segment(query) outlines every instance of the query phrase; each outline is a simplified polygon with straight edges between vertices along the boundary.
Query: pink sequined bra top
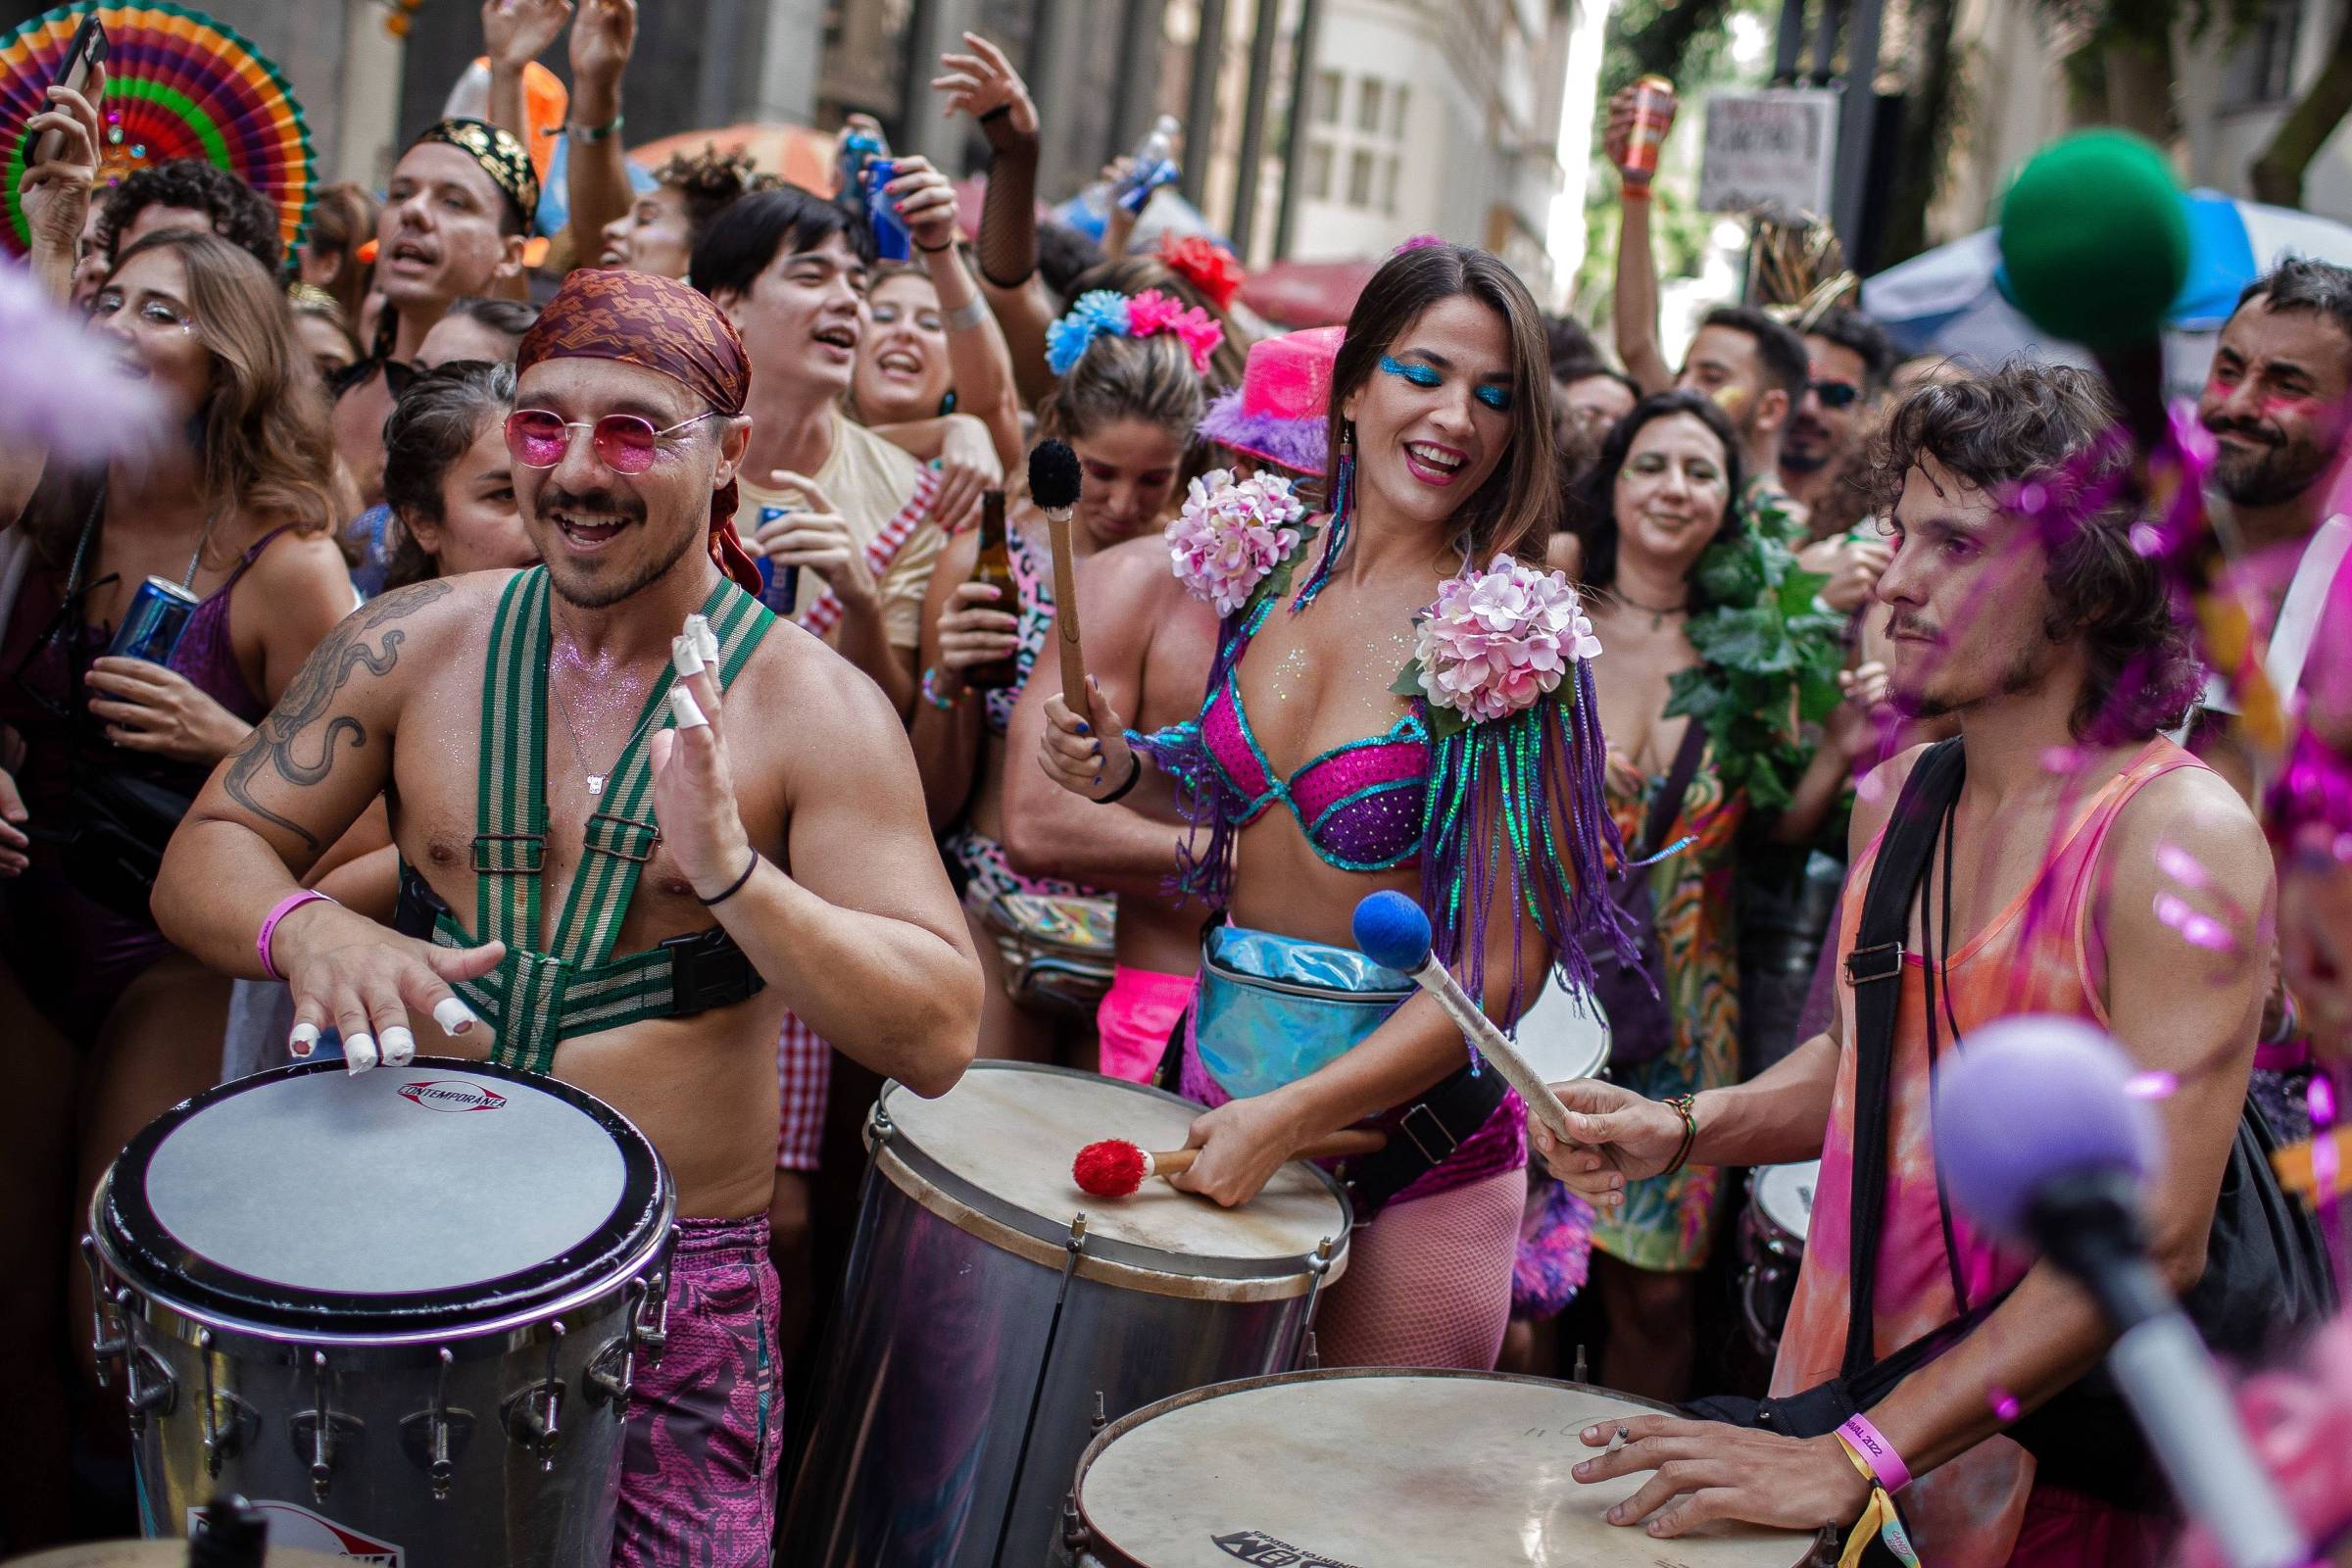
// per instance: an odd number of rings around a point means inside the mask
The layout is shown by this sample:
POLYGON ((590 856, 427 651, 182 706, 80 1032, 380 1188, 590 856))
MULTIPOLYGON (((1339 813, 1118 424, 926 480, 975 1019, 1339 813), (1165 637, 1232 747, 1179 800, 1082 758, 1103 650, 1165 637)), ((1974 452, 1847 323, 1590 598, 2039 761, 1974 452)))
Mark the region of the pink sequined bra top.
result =
POLYGON ((1380 872, 1413 863, 1419 852, 1431 766, 1428 731, 1418 710, 1403 715, 1382 734, 1334 747, 1311 758, 1286 779, 1277 771, 1250 728, 1239 686, 1239 663, 1276 600, 1268 595, 1238 628, 1238 645, 1229 649, 1198 718, 1147 736, 1129 733, 1128 742, 1207 799, 1220 828, 1230 831, 1249 825, 1279 800, 1289 808, 1315 855, 1338 869, 1380 872))

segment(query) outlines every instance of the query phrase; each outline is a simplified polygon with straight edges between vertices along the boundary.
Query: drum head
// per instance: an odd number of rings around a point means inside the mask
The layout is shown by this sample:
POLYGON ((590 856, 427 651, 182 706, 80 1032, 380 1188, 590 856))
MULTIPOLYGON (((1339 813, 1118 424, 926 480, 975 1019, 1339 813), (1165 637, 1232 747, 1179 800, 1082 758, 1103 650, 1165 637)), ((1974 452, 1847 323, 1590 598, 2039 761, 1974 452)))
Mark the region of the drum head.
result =
POLYGON ((1532 1564, 1539 1568, 1792 1568, 1810 1556, 1814 1536, 1742 1525, 1708 1526, 1669 1544, 1604 1521, 1605 1509, 1640 1490, 1645 1474, 1589 1486, 1576 1482, 1570 1467, 1592 1453, 1578 1438, 1585 1425, 1652 1413, 1665 1408, 1583 1386, 1473 1373, 1339 1369, 1220 1385, 1149 1405, 1105 1429, 1082 1458, 1077 1484, 1079 1511, 1102 1562, 1144 1568, 1232 1568, 1236 1559, 1364 1568, 1379 1564, 1532 1564))
POLYGON ((1544 1082, 1553 1084, 1596 1076, 1607 1063, 1610 1047, 1609 1023, 1596 1001, 1580 988, 1570 988, 1555 969, 1547 971, 1542 990, 1518 1022, 1516 1034, 1521 1053, 1544 1082))
POLYGON ((567 1084, 479 1063, 420 1057, 410 1066, 349 1076, 338 1061, 305 1064, 236 1080, 177 1106, 132 1139, 100 1191, 100 1226, 135 1285, 256 1322, 345 1330, 480 1320, 550 1299, 607 1274, 669 1223, 668 1182, 648 1140, 614 1110, 567 1084))
POLYGON ((1060 1249, 1077 1214, 1085 1213, 1087 1253, 1172 1274, 1248 1278, 1295 1272, 1325 1238, 1343 1244, 1350 1224, 1348 1206, 1330 1177, 1297 1160, 1282 1167, 1255 1200, 1232 1210, 1151 1178, 1134 1196, 1112 1200, 1088 1196, 1075 1185, 1071 1169, 1077 1151, 1095 1141, 1123 1138, 1150 1152, 1182 1148, 1200 1106, 1146 1086, 1061 1068, 986 1059, 974 1063, 947 1096, 927 1101, 894 1083, 885 1089, 878 1109, 893 1126, 889 1147, 916 1175, 989 1219, 1060 1249))
POLYGON ((1773 1223, 1800 1242, 1807 1237, 1821 1163, 1815 1160, 1761 1168, 1755 1172, 1752 1184, 1755 1206, 1773 1223))

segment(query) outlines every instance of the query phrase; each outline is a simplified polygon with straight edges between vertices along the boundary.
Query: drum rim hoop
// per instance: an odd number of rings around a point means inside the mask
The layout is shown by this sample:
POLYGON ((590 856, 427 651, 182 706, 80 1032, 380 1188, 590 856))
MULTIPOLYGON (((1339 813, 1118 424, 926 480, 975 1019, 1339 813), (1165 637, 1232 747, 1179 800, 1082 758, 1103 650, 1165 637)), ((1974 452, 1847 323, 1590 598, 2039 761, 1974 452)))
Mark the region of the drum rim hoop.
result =
MULTIPOLYGON (((1180 1408, 1229 1395, 1244 1394, 1271 1386, 1367 1378, 1402 1380, 1472 1380, 1482 1383, 1531 1385, 1544 1389, 1586 1392, 1647 1407, 1660 1414, 1680 1414, 1677 1406, 1598 1386, 1524 1375, 1451 1368, 1408 1368, 1374 1366, 1313 1368, 1214 1383, 1174 1394, 1132 1410, 1099 1431, 1081 1452, 1066 1502, 1086 1540, 1082 1550, 1093 1555, 1102 1568, 1154 1568, 1132 1557, 1105 1538, 1088 1512, 1084 1488, 1095 1462, 1106 1448, 1133 1429, 1180 1408)), ((1812 1559, 1814 1536, 1805 1536, 1806 1548, 1789 1568, 1801 1568, 1812 1559)))
MULTIPOLYGON (((921 1147, 914 1134, 887 1114, 891 1095, 906 1088, 896 1079, 886 1081, 876 1101, 873 1114, 888 1123, 889 1133, 881 1144, 910 1175, 934 1187, 956 1203, 1007 1231, 1062 1251, 1069 1242, 1071 1222, 1039 1215, 976 1185, 921 1147)), ((1310 1274, 1316 1262, 1316 1251, 1240 1257, 1180 1252, 1087 1232, 1083 1256, 1156 1275, 1241 1281, 1280 1279, 1310 1274)), ((1021 1072, 1095 1081, 1115 1089, 1159 1099, 1198 1115, 1203 1106, 1156 1087, 1049 1064, 1006 1060, 974 1061, 967 1071, 1021 1072)), ((1311 1173, 1338 1206, 1338 1220, 1328 1239, 1340 1250, 1353 1229, 1354 1213, 1344 1187, 1329 1173, 1312 1164, 1293 1160, 1311 1173)), ((869 1117, 868 1136, 874 1135, 873 1117, 869 1117)), ((1073 1206, 1073 1218, 1086 1211, 1073 1206)))
POLYGON ((624 1277, 622 1266, 646 1251, 646 1241, 667 1235, 675 1216, 674 1189, 658 1150, 632 1122, 605 1102, 562 1080, 481 1061, 419 1054, 403 1071, 447 1070, 506 1081, 562 1100, 602 1127, 617 1144, 623 1167, 622 1190, 608 1217, 564 1256, 507 1276, 439 1291, 402 1295, 328 1293, 259 1279, 195 1253, 163 1226, 145 1193, 144 1179, 157 1150, 172 1133, 216 1104, 262 1087, 347 1067, 338 1060, 300 1063, 226 1082, 177 1104, 135 1134, 102 1178, 92 1202, 91 1229, 122 1283, 193 1316, 219 1313, 257 1330, 368 1337, 396 1328, 404 1339, 468 1333, 487 1321, 536 1313, 550 1301, 575 1297, 589 1283, 624 1277))

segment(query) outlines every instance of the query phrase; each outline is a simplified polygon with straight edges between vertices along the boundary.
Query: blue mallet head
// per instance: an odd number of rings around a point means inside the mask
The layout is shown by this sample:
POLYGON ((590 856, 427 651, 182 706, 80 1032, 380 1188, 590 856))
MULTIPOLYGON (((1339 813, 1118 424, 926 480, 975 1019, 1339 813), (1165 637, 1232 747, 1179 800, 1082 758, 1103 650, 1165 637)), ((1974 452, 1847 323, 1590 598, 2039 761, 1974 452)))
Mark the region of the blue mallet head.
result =
POLYGON ((1414 900, 1397 891, 1386 890, 1369 895, 1358 903, 1352 916, 1352 930, 1357 946, 1366 956, 1385 967, 1407 973, 1419 969, 1430 954, 1433 935, 1427 914, 1414 900))

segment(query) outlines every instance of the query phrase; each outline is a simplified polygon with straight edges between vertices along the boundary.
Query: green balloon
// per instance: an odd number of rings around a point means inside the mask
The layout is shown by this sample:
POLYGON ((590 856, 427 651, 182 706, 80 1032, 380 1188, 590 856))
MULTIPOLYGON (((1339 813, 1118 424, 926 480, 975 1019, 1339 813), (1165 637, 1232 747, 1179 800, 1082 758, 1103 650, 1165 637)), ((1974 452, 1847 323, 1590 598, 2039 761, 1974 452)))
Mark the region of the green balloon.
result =
POLYGON ((2140 137, 2117 130, 2088 130, 2059 139, 2031 160, 2012 184, 2003 202, 1999 242, 2008 296, 2034 323, 2054 336, 2099 349, 2154 337, 2186 279, 2190 241, 2180 189, 2160 149, 2140 137))

